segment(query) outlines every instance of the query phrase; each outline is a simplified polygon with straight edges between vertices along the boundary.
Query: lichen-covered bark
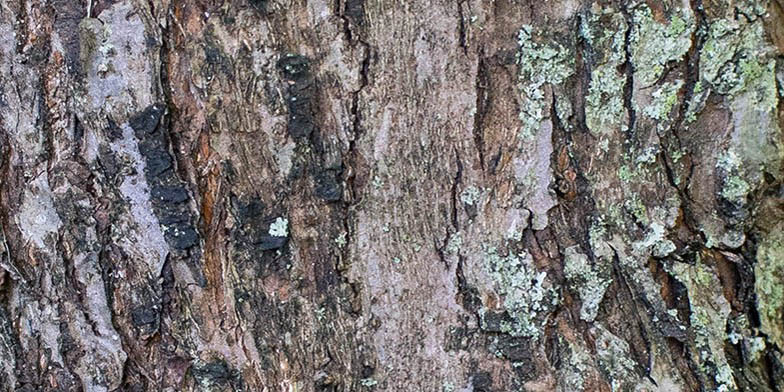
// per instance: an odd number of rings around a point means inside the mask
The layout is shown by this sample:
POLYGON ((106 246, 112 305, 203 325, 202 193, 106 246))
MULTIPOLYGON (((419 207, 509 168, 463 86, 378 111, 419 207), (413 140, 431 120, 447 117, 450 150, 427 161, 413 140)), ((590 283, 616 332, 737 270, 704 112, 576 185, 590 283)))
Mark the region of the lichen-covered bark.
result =
POLYGON ((0 191, 0 390, 7 391, 689 391, 776 391, 784 388, 784 8, 782 0, 559 1, 199 0, 21 0, 0 3, 0 191))

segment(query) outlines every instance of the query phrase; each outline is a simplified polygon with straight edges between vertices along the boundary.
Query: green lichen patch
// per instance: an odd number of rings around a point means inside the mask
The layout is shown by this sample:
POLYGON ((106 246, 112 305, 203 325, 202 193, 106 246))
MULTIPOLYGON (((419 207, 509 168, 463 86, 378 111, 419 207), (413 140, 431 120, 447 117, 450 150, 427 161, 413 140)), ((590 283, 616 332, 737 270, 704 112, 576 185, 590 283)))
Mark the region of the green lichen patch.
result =
POLYGON ((757 262, 755 266, 755 282, 754 287, 757 298, 758 310, 762 329, 768 336, 770 340, 776 343, 780 347, 784 347, 784 225, 779 224, 761 239, 757 251, 757 262))
POLYGON ((715 271, 701 263, 699 256, 695 265, 677 262, 672 265, 671 272, 688 290, 689 300, 691 311, 690 320, 695 336, 696 354, 700 369, 704 374, 709 375, 715 380, 717 391, 724 391, 737 390, 732 369, 729 364, 724 351, 725 341, 728 337, 726 333, 727 321, 731 310, 728 302, 723 294, 721 283, 715 271))
POLYGON ((660 131, 666 128, 666 122, 670 117, 672 111, 678 101, 678 94, 684 82, 680 80, 675 81, 662 84, 659 88, 654 91, 652 95, 652 100, 649 105, 641 111, 650 118, 657 121, 657 127, 660 131))
POLYGON ((713 22, 709 27, 708 36, 700 54, 700 78, 711 85, 719 94, 735 95, 761 75, 760 62, 767 66, 767 59, 771 53, 771 48, 765 44, 766 40, 763 24, 759 20, 749 23, 738 20, 731 20, 721 19, 713 22))
POLYGON ((688 7, 675 11, 667 24, 661 24, 654 19, 651 9, 644 3, 633 10, 633 21, 631 37, 631 54, 634 70, 635 84, 645 87, 652 85, 658 80, 664 71, 666 64, 672 61, 680 61, 690 48, 692 43, 691 36, 696 24, 693 14, 688 7))
POLYGON ((596 135, 607 135, 624 125, 627 116, 623 100, 624 92, 626 85, 626 77, 618 70, 626 60, 626 54, 624 46, 627 24, 621 13, 614 13, 598 15, 591 13, 581 22, 581 35, 591 46, 597 59, 597 65, 591 71, 591 79, 585 105, 586 124, 589 130, 596 135))
MULTIPOLYGON (((519 51, 516 60, 519 67, 519 80, 518 87, 520 91, 522 101, 519 117, 523 124, 521 134, 523 138, 530 139, 535 135, 544 119, 548 117, 550 103, 545 97, 544 85, 559 85, 565 82, 574 72, 574 53, 553 40, 548 44, 540 44, 535 41, 531 26, 527 25, 519 29, 518 38, 519 51)), ((562 110, 567 109, 562 106, 562 110)))
POLYGON ((596 318, 600 304, 611 281, 609 268, 604 268, 600 265, 592 265, 586 255, 579 252, 579 247, 575 246, 566 249, 564 253, 565 263, 564 272, 566 277, 576 289, 582 302, 580 313, 581 319, 591 322, 596 318))
POLYGON ((282 237, 288 237, 288 219, 280 217, 278 217, 270 226, 269 231, 270 236, 282 237))
POLYGON ((729 150, 720 155, 717 161, 716 167, 722 171, 721 176, 724 179, 722 188, 720 193, 721 197, 730 202, 740 206, 745 205, 747 197, 752 188, 740 175, 740 171, 741 162, 737 154, 733 150, 729 150))
POLYGON ((648 232, 643 240, 635 242, 633 245, 636 253, 641 254, 647 254, 649 253, 658 258, 662 258, 667 256, 676 250, 675 244, 666 237, 667 235, 664 225, 658 222, 655 222, 651 224, 648 232))
POLYGON ((634 384, 638 378, 635 373, 636 364, 631 358, 631 353, 629 345, 626 341, 613 334, 601 326, 597 326, 594 332, 598 335, 596 339, 596 355, 601 371, 610 382, 611 387, 613 391, 623 391, 627 385, 634 384))
POLYGON ((447 243, 446 249, 445 249, 448 254, 457 254, 462 246, 463 242, 462 237, 460 231, 451 235, 447 243))
POLYGON ((509 317, 501 322, 501 332, 517 337, 538 338, 541 334, 545 317, 558 302, 558 295, 548 280, 546 272, 538 272, 533 264, 533 260, 530 254, 524 252, 517 254, 511 253, 505 256, 500 255, 495 247, 485 249, 485 266, 503 300, 503 305, 509 317))
POLYGON ((467 205, 472 206, 476 205, 480 199, 481 195, 481 191, 477 187, 473 186, 469 186, 460 194, 460 198, 463 203, 467 205))
POLYGON ((569 353, 559 370, 559 391, 585 391, 585 382, 587 374, 594 369, 594 361, 587 349, 578 344, 569 342, 560 342, 565 346, 569 353))

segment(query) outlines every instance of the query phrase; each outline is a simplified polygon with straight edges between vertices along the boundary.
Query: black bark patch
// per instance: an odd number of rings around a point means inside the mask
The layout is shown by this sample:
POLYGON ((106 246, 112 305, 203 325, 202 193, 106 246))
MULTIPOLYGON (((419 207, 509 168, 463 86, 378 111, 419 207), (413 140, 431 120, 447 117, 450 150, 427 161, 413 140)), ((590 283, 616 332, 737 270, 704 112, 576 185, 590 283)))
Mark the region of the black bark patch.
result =
POLYGON ((361 26, 364 24, 365 8, 364 10, 365 0, 346 0, 345 7, 345 13, 346 17, 350 20, 350 22, 357 26, 361 26))
POLYGON ((532 354, 527 344, 526 339, 505 334, 499 335, 496 344, 498 349, 505 358, 517 362, 532 359, 532 354))
POLYGON ((217 360, 202 364, 195 364, 192 368, 192 375, 199 385, 211 386, 230 387, 237 389, 241 387, 241 378, 240 374, 237 370, 233 369, 223 360, 217 360))
POLYGON ((113 119, 109 118, 107 119, 108 125, 106 131, 107 136, 110 141, 115 141, 121 139, 123 135, 122 129, 117 125, 113 119))
POLYGON ((277 64, 278 68, 280 69, 287 80, 297 82, 306 81, 309 76, 310 62, 308 58, 304 56, 295 54, 288 54, 281 57, 277 64))
POLYGON ((164 105, 160 104, 154 104, 149 106, 139 113, 132 116, 129 120, 129 124, 139 138, 139 133, 147 133, 151 134, 155 132, 165 109, 164 105))
POLYGON ((502 332, 502 326, 505 322, 509 323, 513 321, 506 312, 499 312, 487 311, 484 315, 481 320, 481 328, 486 331, 491 332, 502 332))
POLYGON ((80 2, 69 0, 56 0, 50 5, 56 10, 55 14, 54 29, 57 33, 63 46, 68 72, 72 75, 78 73, 81 69, 79 65, 80 53, 80 44, 79 23, 86 16, 86 9, 80 2))
POLYGON ((257 197, 250 198, 233 195, 230 197, 233 216, 237 223, 238 229, 234 230, 233 235, 236 242, 235 248, 245 255, 257 255, 264 251, 279 249, 284 247, 288 240, 288 236, 276 236, 269 234, 270 225, 279 217, 284 215, 282 212, 266 211, 266 205, 257 197))
POLYGON ((452 351, 467 350, 476 331, 464 327, 452 326, 445 332, 445 339, 444 350, 447 352, 452 351))
POLYGON ((287 242, 288 238, 284 237, 269 235, 262 235, 259 240, 257 244, 261 250, 272 250, 282 248, 287 242))
POLYGON ((310 72, 310 60, 304 56, 293 54, 288 54, 281 57, 277 65, 288 85, 286 101, 289 113, 288 131, 291 136, 296 139, 308 139, 315 129, 314 117, 312 107, 312 103, 315 92, 314 80, 310 72))
POLYGON ((140 143, 139 146, 141 153, 146 157, 146 165, 145 169, 148 174, 153 177, 159 176, 171 168, 173 162, 167 151, 162 149, 157 146, 146 143, 140 143))
POLYGON ((176 249, 183 250, 198 245, 199 239, 198 233, 191 223, 187 222, 178 224, 170 225, 164 233, 167 240, 172 247, 176 249))
POLYGON ((260 12, 265 13, 266 13, 267 9, 267 6, 269 2, 268 0, 249 0, 248 3, 255 9, 260 12))
POLYGON ((180 203, 185 201, 189 198, 188 193, 184 186, 178 185, 172 186, 162 186, 154 188, 151 193, 153 198, 165 202, 176 203, 180 203))
POLYGON ((142 305, 136 307, 131 313, 131 319, 134 326, 139 327, 147 326, 153 324, 157 324, 159 312, 151 306, 142 305))
POLYGON ((492 378, 488 372, 479 370, 480 371, 474 371, 469 377, 469 384, 473 386, 473 392, 493 392, 492 388, 492 378))
POLYGON ((103 170, 103 172, 108 180, 113 182, 119 172, 119 167, 117 162, 116 157, 109 147, 105 145, 101 145, 99 148, 98 157, 98 161, 103 170))
POLYGON ((316 182, 315 191, 316 196, 329 202, 339 201, 342 196, 342 186, 340 182, 340 173, 338 170, 329 169, 321 171, 314 176, 315 184, 316 182))
POLYGON ((138 140, 138 148, 145 161, 145 176, 150 188, 152 205, 168 244, 176 250, 186 250, 199 244, 199 235, 193 224, 194 215, 186 202, 190 197, 184 182, 179 178, 174 170, 174 160, 169 151, 168 135, 164 131, 165 126, 160 126, 166 109, 163 104, 158 103, 149 106, 139 113, 130 118, 129 124, 138 140))

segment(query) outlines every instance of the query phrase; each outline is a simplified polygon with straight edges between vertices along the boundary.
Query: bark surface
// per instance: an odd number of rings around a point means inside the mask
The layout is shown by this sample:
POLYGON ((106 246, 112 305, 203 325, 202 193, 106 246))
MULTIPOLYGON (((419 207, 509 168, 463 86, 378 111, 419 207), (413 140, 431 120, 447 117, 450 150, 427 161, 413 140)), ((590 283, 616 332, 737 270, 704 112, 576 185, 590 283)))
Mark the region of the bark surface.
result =
POLYGON ((784 0, 591 0, 182 0, 5 0, 0 2, 0 235, 0 391, 778 391, 784 385, 784 0))

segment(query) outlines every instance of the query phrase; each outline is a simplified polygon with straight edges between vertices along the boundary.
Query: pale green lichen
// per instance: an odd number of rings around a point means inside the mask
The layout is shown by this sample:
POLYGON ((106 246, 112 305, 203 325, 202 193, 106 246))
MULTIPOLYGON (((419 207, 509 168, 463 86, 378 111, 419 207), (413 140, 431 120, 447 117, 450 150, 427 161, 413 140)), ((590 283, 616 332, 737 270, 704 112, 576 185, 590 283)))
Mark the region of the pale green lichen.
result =
POLYGON ((280 237, 288 237, 288 219, 280 217, 278 217, 270 226, 268 231, 270 235, 280 237))
POLYGON ((760 20, 749 23, 738 20, 719 19, 710 24, 708 36, 700 54, 700 75, 702 80, 706 81, 721 94, 734 95, 745 87, 747 83, 753 81, 759 74, 759 68, 752 63, 764 60, 769 48, 764 44, 765 40, 764 28, 760 20), (737 65, 733 61, 734 57, 740 59, 737 65))
POLYGON ((621 165, 618 170, 618 177, 622 182, 626 183, 630 182, 634 179, 635 175, 631 168, 629 166, 625 165, 621 165))
POLYGON ((372 185, 377 189, 380 189, 384 184, 383 180, 378 176, 374 176, 372 181, 372 185))
POLYGON ((586 98, 586 124, 589 130, 595 134, 610 134, 615 129, 619 127, 623 124, 626 112, 623 100, 623 91, 626 85, 625 78, 617 73, 615 65, 605 65, 598 67, 592 73, 588 96, 586 98))
POLYGON ((367 388, 371 388, 375 387, 378 383, 378 381, 372 378, 365 378, 360 380, 360 384, 365 387, 367 388))
POLYGON ((626 341, 613 334, 601 326, 597 326, 595 330, 599 333, 596 339, 596 354, 600 368, 609 380, 613 391, 619 391, 624 390, 624 386, 631 381, 636 380, 635 369, 635 363, 631 358, 630 347, 626 341))
POLYGON ((754 337, 749 339, 748 350, 750 361, 755 361, 759 359, 766 349, 765 339, 761 337, 754 337))
POLYGON ((567 360, 559 371, 560 375, 559 386, 558 391, 585 391, 584 385, 586 377, 586 373, 593 368, 593 361, 588 351, 583 347, 578 344, 571 343, 568 343, 569 354, 567 360))
POLYGON ((624 45, 626 32, 628 27, 621 13, 616 13, 609 16, 609 29, 602 29, 600 24, 601 18, 592 13, 581 25, 582 35, 591 45, 597 53, 598 63, 591 72, 591 79, 585 105, 586 125, 591 132, 597 135, 608 135, 625 123, 626 111, 623 99, 626 82, 626 77, 617 70, 626 60, 626 55, 624 45))
POLYGON ((728 201, 740 205, 744 205, 748 195, 752 188, 745 179, 739 176, 741 165, 741 160, 733 150, 729 150, 718 156, 716 167, 724 171, 724 179, 721 191, 721 196, 728 201))
POLYGON ((672 265, 671 272, 688 290, 689 302, 691 308, 690 321, 695 333, 695 344, 698 350, 698 358, 701 371, 706 373, 715 372, 714 376, 717 384, 717 391, 737 390, 732 371, 724 352, 725 340, 729 338, 726 333, 727 320, 731 310, 728 302, 724 296, 721 288, 721 284, 715 271, 701 262, 698 255, 697 262, 693 265, 677 262, 672 265))
POLYGON ((570 76, 574 73, 574 56, 570 51, 554 41, 549 45, 543 45, 535 42, 531 26, 525 25, 519 30, 518 37, 519 50, 516 61, 519 66, 519 89, 521 93, 522 102, 519 117, 523 124, 521 135, 526 139, 532 138, 539 129, 543 120, 548 117, 550 102, 546 99, 543 88, 546 84, 555 85, 560 85, 570 76))
POLYGON ((648 232, 643 240, 635 242, 633 245, 634 250, 639 254, 645 254, 649 253, 656 257, 662 258, 667 256, 676 250, 676 246, 673 242, 666 238, 667 235, 665 226, 659 222, 653 222, 650 226, 648 232))
POLYGON ((547 281, 547 272, 537 272, 530 254, 523 252, 519 254, 499 255, 496 248, 492 247, 485 250, 486 258, 485 267, 495 283, 497 291, 503 299, 503 305, 510 318, 510 322, 504 321, 501 325, 501 331, 510 335, 536 338, 540 336, 542 328, 542 318, 558 301, 558 294, 547 281))
POLYGON ((574 284, 582 302, 580 313, 580 318, 586 321, 591 322, 596 318, 600 304, 603 299, 607 288, 611 282, 609 271, 591 264, 587 256, 579 252, 579 247, 575 246, 566 249, 564 253, 564 258, 565 262, 564 273, 567 279, 574 284))
POLYGON ((347 238, 346 240, 347 232, 343 232, 335 238, 334 241, 337 245, 340 248, 344 248, 347 243, 347 238))
POLYGON ((457 254, 462 246, 463 242, 461 234, 458 232, 451 235, 447 243, 446 249, 445 249, 448 254, 457 254))
POLYGON ((463 190, 460 196, 461 201, 466 205, 473 206, 480 200, 481 194, 480 190, 474 186, 470 186, 463 190))
POLYGON ((652 85, 657 81, 663 72, 667 63, 681 60, 690 48, 692 43, 691 35, 695 27, 695 20, 690 8, 686 7, 675 11, 671 17, 668 24, 662 24, 656 21, 649 7, 643 3, 634 10, 631 38, 631 55, 634 66, 635 84, 645 87, 652 85))
POLYGON ((784 324, 782 314, 784 306, 784 225, 779 224, 762 238, 757 249, 757 262, 755 266, 755 280, 754 287, 757 299, 761 328, 769 337, 775 343, 780 347, 784 347, 784 324))
POLYGON ((454 392, 455 388, 454 384, 450 382, 446 381, 448 382, 444 382, 442 386, 442 392, 454 392))
POLYGON ((624 202, 624 206, 627 211, 640 223, 647 226, 649 224, 649 220, 646 206, 644 204, 637 193, 632 193, 624 202))
POLYGON ((665 129, 665 120, 669 119, 671 112, 678 100, 678 94, 684 82, 680 80, 675 81, 662 84, 652 95, 652 101, 647 107, 643 109, 643 113, 652 119, 657 120, 657 128, 661 130, 665 129))

